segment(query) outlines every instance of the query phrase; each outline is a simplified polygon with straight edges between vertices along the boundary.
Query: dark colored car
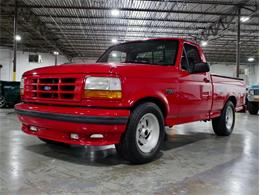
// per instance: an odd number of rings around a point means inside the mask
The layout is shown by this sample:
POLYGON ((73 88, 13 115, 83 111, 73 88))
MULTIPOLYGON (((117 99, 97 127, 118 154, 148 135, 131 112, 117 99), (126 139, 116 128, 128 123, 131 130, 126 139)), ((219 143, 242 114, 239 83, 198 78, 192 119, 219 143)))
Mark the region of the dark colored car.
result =
POLYGON ((6 81, 0 81, 0 108, 3 108, 7 106, 13 106, 17 103, 20 102, 20 82, 6 81))
POLYGON ((258 113, 259 107, 259 85, 253 85, 248 88, 247 101, 247 108, 250 114, 256 115, 258 113))

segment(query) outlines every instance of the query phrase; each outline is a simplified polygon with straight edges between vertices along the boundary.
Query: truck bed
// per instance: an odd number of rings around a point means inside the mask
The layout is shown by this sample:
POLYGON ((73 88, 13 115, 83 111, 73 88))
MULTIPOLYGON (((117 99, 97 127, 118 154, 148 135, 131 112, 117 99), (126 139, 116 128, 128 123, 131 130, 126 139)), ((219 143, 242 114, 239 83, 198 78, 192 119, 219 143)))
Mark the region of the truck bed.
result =
POLYGON ((213 86, 213 97, 212 108, 212 112, 218 112, 222 110, 224 105, 224 104, 229 97, 235 97, 235 103, 236 111, 242 110, 245 103, 244 99, 246 91, 245 90, 245 83, 243 79, 230 77, 211 74, 211 78, 213 86))

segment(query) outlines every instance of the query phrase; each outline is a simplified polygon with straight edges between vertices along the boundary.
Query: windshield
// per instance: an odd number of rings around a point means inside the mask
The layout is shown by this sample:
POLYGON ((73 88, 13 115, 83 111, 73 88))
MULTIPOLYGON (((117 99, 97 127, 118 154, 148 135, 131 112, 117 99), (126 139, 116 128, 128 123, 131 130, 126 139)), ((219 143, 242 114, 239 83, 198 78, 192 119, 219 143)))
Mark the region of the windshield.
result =
POLYGON ((147 40, 149 41, 131 42, 117 45, 110 48, 103 54, 97 62, 114 63, 139 63, 143 64, 164 65, 174 65, 178 47, 178 41, 174 40, 147 40))

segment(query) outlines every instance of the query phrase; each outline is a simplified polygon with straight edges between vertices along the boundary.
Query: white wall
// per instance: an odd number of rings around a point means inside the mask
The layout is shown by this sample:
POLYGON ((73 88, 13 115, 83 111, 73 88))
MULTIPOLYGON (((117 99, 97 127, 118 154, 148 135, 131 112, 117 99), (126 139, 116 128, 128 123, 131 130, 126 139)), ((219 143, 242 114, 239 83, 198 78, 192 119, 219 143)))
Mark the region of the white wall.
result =
MULTIPOLYGON (((32 53, 20 51, 17 51, 17 61, 16 80, 20 82, 22 74, 27 71, 36 68, 48 66, 56 64, 55 63, 55 56, 49 53, 32 53), (29 54, 38 54, 42 56, 42 63, 29 63, 29 54)), ((4 66, 1 70, 0 75, 0 80, 5 80, 9 81, 12 80, 13 60, 13 53, 12 49, 8 48, 0 47, 0 64, 4 66)), ((57 64, 62 64, 67 62, 68 61, 66 57, 59 55, 57 59, 57 64)))
POLYGON ((80 63, 78 64, 84 63, 88 64, 95 63, 96 63, 96 62, 98 58, 86 58, 76 57, 72 59, 72 62, 75 63, 80 63))
MULTIPOLYGON (((240 65, 240 69, 244 70, 245 72, 245 74, 240 74, 240 78, 243 78, 245 81, 247 85, 256 84, 260 83, 259 82, 259 65, 257 64, 253 64, 249 65, 240 65)), ((211 65, 210 70, 211 68, 211 73, 217 74, 221 75, 226 76, 236 77, 236 65, 234 64, 227 64, 229 65, 221 64, 213 64, 215 65, 211 65)))
POLYGON ((10 49, 6 48, 0 48, 0 63, 3 67, 0 70, 0 80, 9 80, 12 78, 10 77, 12 66, 11 68, 12 60, 12 53, 10 49))

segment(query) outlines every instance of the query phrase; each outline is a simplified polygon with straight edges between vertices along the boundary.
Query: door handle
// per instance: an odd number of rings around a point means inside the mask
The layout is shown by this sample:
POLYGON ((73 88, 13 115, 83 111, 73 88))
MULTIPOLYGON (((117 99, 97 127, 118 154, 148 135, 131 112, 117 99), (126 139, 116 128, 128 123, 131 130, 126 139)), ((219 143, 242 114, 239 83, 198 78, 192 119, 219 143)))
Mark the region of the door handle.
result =
POLYGON ((205 78, 202 80, 207 83, 211 82, 210 81, 209 79, 205 78))

